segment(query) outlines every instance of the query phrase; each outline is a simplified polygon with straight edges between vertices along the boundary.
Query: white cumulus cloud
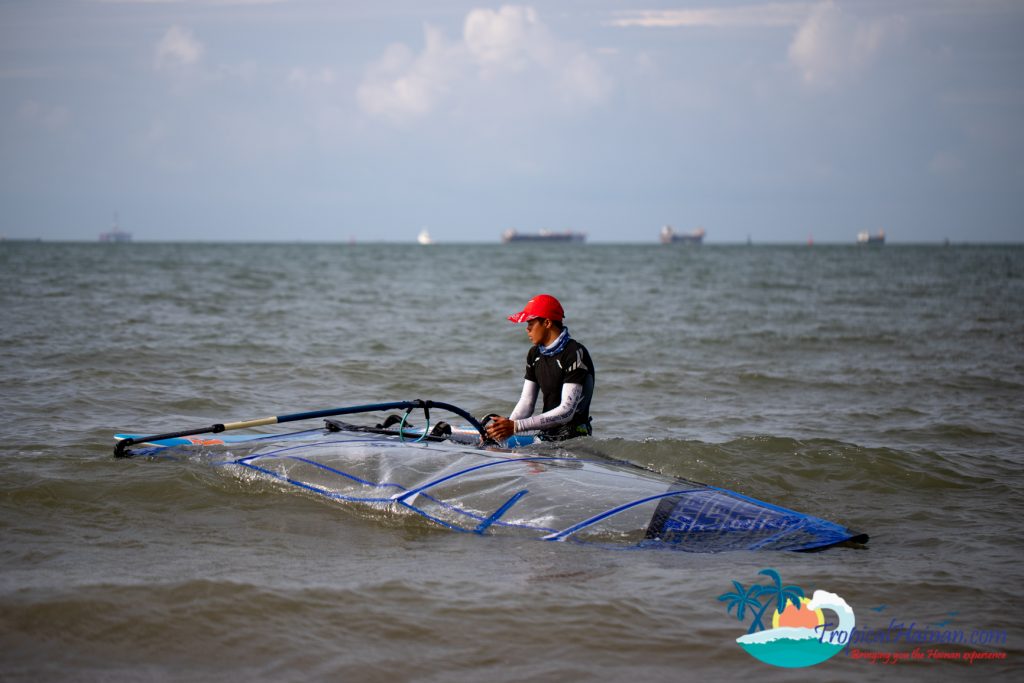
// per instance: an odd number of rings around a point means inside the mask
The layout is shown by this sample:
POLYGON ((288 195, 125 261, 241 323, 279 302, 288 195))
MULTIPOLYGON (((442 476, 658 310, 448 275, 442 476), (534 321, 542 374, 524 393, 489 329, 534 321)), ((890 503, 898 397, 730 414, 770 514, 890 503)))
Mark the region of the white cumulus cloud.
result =
POLYGON ((548 104, 553 96, 565 106, 590 106, 606 100, 611 90, 611 82, 594 56, 581 46, 558 39, 543 23, 534 8, 508 5, 497 9, 473 9, 465 17, 460 38, 448 42, 438 28, 425 27, 425 47, 418 54, 404 44, 391 45, 377 62, 369 67, 357 92, 358 103, 366 113, 396 120, 425 116, 433 112, 455 94, 469 98, 487 91, 509 93, 529 82, 528 90, 515 92, 518 98, 548 104))
POLYGON ((789 61, 798 69, 805 84, 815 87, 828 87, 837 85, 845 79, 858 73, 875 61, 886 41, 903 33, 903 22, 900 18, 892 17, 863 20, 844 12, 840 5, 832 0, 827 0, 814 6, 798 30, 789 48, 789 61))
POLYGON ((395 44, 389 47, 381 59, 369 69, 363 82, 357 90, 357 100, 365 112, 397 120, 425 115, 430 112, 449 91, 460 76, 464 60, 462 47, 447 42, 439 30, 428 26, 425 30, 425 48, 418 56, 404 44, 395 44))
POLYGON ((500 10, 474 9, 466 17, 463 28, 463 39, 470 54, 482 69, 496 68, 519 71, 527 67, 532 61, 542 59, 545 48, 552 40, 539 20, 533 7, 503 6, 500 10))
POLYGON ((155 52, 156 67, 160 69, 172 69, 192 66, 200 62, 206 48, 197 40, 189 29, 176 25, 170 27, 158 43, 155 52))

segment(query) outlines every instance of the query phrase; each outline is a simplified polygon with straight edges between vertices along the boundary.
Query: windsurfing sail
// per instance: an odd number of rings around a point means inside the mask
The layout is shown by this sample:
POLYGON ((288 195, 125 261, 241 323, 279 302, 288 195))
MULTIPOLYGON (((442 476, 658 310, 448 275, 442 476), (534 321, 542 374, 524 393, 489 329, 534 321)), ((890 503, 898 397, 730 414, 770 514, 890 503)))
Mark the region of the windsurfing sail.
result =
POLYGON ((368 428, 336 423, 328 428, 286 434, 197 437, 163 441, 135 453, 190 454, 243 476, 255 476, 337 502, 382 511, 404 513, 456 532, 511 535, 560 542, 598 544, 620 548, 666 548, 695 552, 718 552, 730 550, 817 550, 848 542, 865 543, 868 538, 833 522, 763 502, 726 489, 662 475, 621 461, 599 458, 579 458, 551 446, 527 452, 489 446, 456 443, 448 438, 410 429, 368 428))

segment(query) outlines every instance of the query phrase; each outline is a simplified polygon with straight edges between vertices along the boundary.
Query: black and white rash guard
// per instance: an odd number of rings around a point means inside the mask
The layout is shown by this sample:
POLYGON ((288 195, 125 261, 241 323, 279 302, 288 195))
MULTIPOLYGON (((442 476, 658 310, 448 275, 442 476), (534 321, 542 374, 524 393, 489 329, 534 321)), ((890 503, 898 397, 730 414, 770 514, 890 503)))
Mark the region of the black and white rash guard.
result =
POLYGON ((588 351, 583 345, 568 337, 568 330, 564 329, 558 340, 546 349, 534 345, 528 353, 522 394, 510 417, 515 423, 515 433, 536 432, 550 438, 561 439, 591 434, 589 409, 595 382, 595 370, 588 351), (543 412, 532 417, 538 394, 543 395, 543 412))

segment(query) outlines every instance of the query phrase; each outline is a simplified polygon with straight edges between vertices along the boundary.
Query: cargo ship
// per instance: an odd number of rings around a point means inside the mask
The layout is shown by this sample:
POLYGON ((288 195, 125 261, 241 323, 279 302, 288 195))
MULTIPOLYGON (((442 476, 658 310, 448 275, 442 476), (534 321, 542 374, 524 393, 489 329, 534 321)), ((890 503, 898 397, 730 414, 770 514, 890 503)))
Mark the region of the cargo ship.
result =
POLYGON ((536 242, 559 243, 581 243, 585 242, 586 237, 585 233, 571 231, 561 231, 557 232, 548 230, 541 230, 536 233, 520 233, 514 229, 509 229, 502 233, 502 242, 506 244, 517 242, 536 242))
POLYGON ((701 245, 705 234, 704 228, 698 228, 688 233, 676 233, 671 226, 667 225, 661 229, 660 236, 660 240, 662 244, 674 244, 701 245))
POLYGON ((879 230, 876 234, 873 235, 866 231, 859 232, 857 236, 857 243, 863 245, 881 245, 885 243, 885 233, 883 230, 879 230))

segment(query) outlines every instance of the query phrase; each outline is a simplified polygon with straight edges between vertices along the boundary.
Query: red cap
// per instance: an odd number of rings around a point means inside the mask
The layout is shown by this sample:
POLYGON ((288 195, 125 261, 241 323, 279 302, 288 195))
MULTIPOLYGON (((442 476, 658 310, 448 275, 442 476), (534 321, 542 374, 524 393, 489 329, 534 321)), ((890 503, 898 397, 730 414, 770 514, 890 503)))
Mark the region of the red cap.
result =
POLYGON ((539 294, 532 298, 526 305, 522 311, 507 318, 514 323, 522 323, 537 318, 542 318, 560 321, 564 319, 564 312, 562 306, 556 298, 547 294, 539 294))

